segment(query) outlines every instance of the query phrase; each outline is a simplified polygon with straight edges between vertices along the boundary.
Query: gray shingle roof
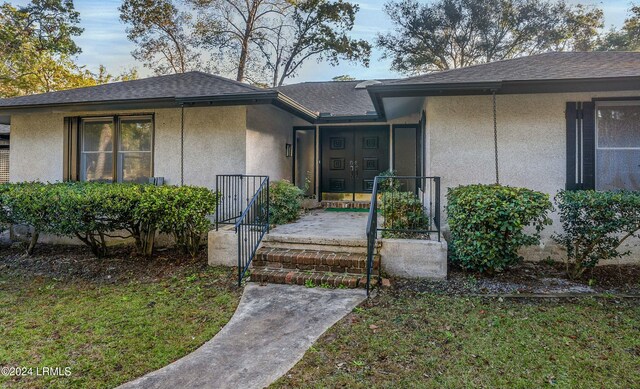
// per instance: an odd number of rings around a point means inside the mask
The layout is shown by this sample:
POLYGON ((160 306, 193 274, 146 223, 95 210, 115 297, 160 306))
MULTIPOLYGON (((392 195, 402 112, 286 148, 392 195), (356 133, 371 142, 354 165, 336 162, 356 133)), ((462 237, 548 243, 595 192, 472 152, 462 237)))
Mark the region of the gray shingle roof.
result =
POLYGON ((307 82, 279 87, 276 89, 311 110, 318 113, 329 113, 333 116, 351 116, 371 114, 375 109, 366 88, 355 88, 361 81, 330 81, 326 82, 307 82))
POLYGON ((221 77, 201 72, 189 72, 181 74, 175 74, 122 82, 118 82, 96 86, 4 99, 0 99, 0 107, 30 106, 80 103, 155 99, 206 96, 219 96, 264 93, 271 93, 267 90, 258 88, 221 77))
POLYGON ((640 77, 640 52, 554 52, 472 66, 386 82, 385 85, 405 85, 412 84, 421 85, 453 83, 471 83, 478 82, 511 81, 561 80, 599 78, 640 77))

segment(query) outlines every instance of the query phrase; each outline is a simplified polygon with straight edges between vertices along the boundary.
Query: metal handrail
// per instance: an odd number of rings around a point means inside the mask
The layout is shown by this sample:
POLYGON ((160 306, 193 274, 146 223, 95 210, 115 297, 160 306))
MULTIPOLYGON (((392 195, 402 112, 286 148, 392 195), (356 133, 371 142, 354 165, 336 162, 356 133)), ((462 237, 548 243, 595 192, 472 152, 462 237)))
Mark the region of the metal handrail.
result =
POLYGON ((222 200, 218 207, 216 214, 216 231, 220 224, 226 224, 233 225, 237 237, 238 251, 238 285, 241 286, 242 282, 262 240, 265 234, 269 232, 269 215, 270 211, 269 190, 269 177, 254 175, 217 175, 216 180, 216 190, 222 194, 222 200))
MULTIPOLYGON (((420 234, 426 234, 437 233, 437 240, 441 241, 440 208, 440 177, 418 176, 376 176, 374 180, 370 207, 368 215, 366 231, 367 241, 367 271, 366 286, 367 296, 370 295, 372 271, 374 267, 373 263, 378 232, 420 234), (412 188, 406 190, 403 192, 413 192, 418 199, 420 199, 422 209, 425 214, 428 221, 427 228, 394 228, 392 221, 390 228, 383 225, 383 229, 378 227, 378 219, 377 215, 379 191, 381 183, 386 180, 392 181, 390 187, 394 188, 394 179, 399 183, 406 181, 413 182, 412 188), (425 196, 428 192, 428 211, 425 207, 426 205, 425 196)), ((394 193, 401 191, 395 189, 383 193, 383 198, 386 194, 391 193, 390 199, 393 207, 394 193)), ((381 266, 378 266, 378 285, 381 281, 381 266)))
POLYGON ((258 189, 239 218, 235 225, 235 231, 238 237, 238 285, 241 286, 243 277, 244 277, 256 253, 265 234, 269 232, 269 177, 265 177, 262 181, 258 189))

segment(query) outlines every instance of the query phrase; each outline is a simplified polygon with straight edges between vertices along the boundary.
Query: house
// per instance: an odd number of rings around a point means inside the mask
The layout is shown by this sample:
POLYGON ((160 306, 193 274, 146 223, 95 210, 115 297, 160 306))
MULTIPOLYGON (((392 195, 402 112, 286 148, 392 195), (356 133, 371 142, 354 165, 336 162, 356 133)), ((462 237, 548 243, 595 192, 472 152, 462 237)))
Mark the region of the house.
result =
MULTIPOLYGON (((162 177, 167 184, 188 184, 214 187, 216 174, 265 174, 273 179, 288 178, 301 186, 310 181, 308 192, 323 201, 367 202, 376 174, 392 168, 400 175, 440 176, 443 189, 469 183, 493 183, 496 179, 496 158, 500 183, 531 188, 553 194, 562 188, 640 189, 640 52, 545 53, 543 54, 401 79, 369 81, 310 82, 264 90, 199 71, 0 100, 0 123, 11 124, 11 181, 105 180, 110 181, 145 181, 152 177, 162 177)), ((544 258, 551 248, 544 245, 532 254, 544 258)))

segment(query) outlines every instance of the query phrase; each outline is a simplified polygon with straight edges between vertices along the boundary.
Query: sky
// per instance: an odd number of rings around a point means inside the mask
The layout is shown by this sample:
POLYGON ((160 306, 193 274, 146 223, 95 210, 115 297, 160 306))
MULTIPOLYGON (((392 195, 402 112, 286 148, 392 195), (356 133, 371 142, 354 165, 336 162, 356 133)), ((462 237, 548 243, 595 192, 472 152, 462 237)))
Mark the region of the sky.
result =
MULTIPOLYGON (((150 76, 151 72, 133 59, 130 53, 134 48, 133 44, 126 39, 125 24, 120 22, 118 10, 121 0, 75 0, 76 9, 80 12, 81 26, 85 29, 83 34, 75 39, 83 51, 78 58, 78 64, 86 65, 89 70, 96 72, 100 64, 105 65, 110 73, 117 74, 133 67, 137 68, 141 76, 150 76)), ((305 63, 297 76, 286 83, 326 80, 339 75, 348 75, 361 79, 376 79, 400 76, 390 70, 390 60, 381 60, 381 52, 374 47, 372 53, 370 66, 366 68, 360 65, 343 62, 337 67, 311 60, 305 63)), ((355 1, 360 7, 352 33, 352 37, 373 42, 377 34, 392 30, 388 20, 382 9, 386 0, 377 0, 355 1)), ((580 3, 596 5, 604 10, 606 28, 613 26, 619 27, 623 23, 632 0, 609 0, 593 1, 567 0, 568 3, 580 3)), ((8 0, 12 5, 26 5, 29 0, 8 0)))

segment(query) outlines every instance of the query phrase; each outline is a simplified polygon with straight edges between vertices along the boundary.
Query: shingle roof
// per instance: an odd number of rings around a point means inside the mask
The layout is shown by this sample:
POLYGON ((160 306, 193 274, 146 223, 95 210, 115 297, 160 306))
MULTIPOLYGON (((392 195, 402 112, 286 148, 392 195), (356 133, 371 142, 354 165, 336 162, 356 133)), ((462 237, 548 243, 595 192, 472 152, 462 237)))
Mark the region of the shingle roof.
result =
POLYGON ((271 93, 267 90, 258 88, 221 77, 201 72, 194 71, 180 74, 175 74, 122 82, 111 83, 97 86, 80 88, 34 95, 24 96, 6 99, 0 99, 0 108, 4 107, 50 105, 60 104, 138 100, 207 96, 219 96, 264 93, 271 93))
POLYGON ((472 66, 386 82, 385 85, 407 85, 411 84, 420 85, 427 84, 464 83, 506 81, 565 80, 578 79, 630 77, 640 77, 640 52, 554 52, 472 66))
POLYGON ((354 116, 370 114, 375 111, 374 106, 368 93, 366 88, 357 88, 355 87, 363 81, 339 81, 317 82, 307 82, 283 86, 276 89, 311 110, 318 113, 328 113, 334 116, 354 116))

